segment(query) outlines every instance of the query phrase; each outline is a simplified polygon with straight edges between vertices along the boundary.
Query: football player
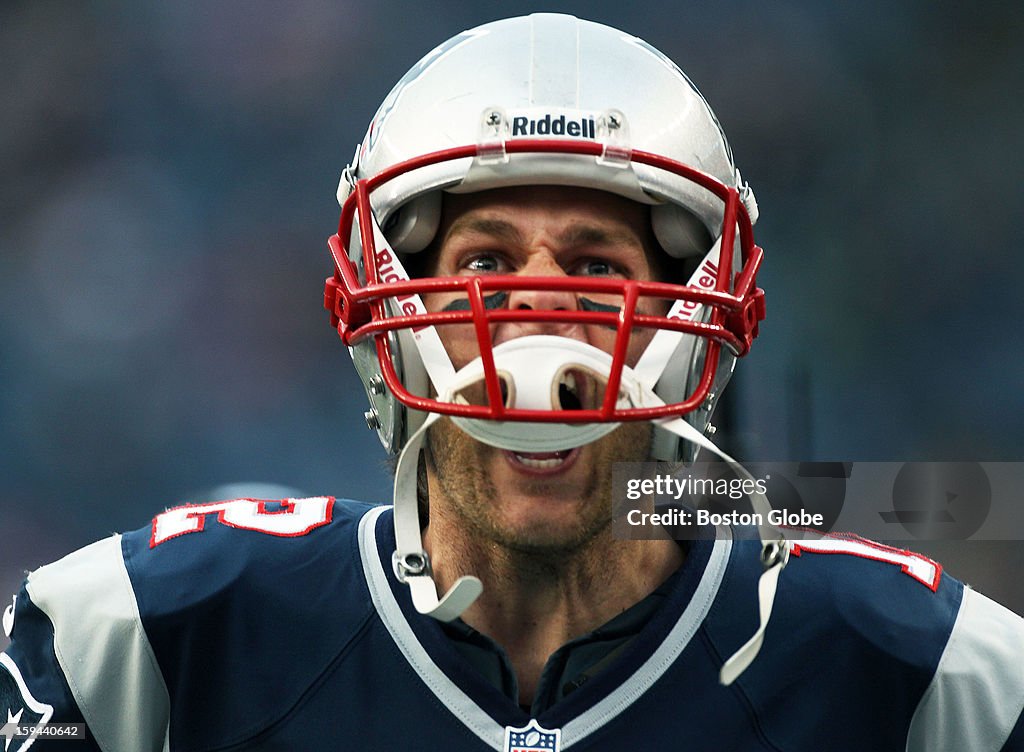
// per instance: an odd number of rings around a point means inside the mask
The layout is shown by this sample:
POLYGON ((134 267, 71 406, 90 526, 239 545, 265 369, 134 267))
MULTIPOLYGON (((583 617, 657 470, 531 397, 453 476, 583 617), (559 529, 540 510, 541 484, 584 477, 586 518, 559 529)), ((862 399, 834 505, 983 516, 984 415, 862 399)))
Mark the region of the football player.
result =
MULTIPOLYGON (((468 750, 1024 750, 1024 622, 916 554, 845 537, 792 542, 770 527, 710 527, 682 542, 665 533, 638 540, 612 533, 612 463, 620 461, 690 462, 701 448, 744 471, 710 442, 712 412, 734 367, 755 339, 765 306, 755 280, 764 255, 752 236, 758 210, 711 108, 675 64, 643 41, 611 28, 561 15, 541 14, 491 23, 451 38, 417 63, 384 100, 339 184, 341 215, 324 302, 367 390, 367 421, 396 460, 394 505, 376 506, 326 496, 278 501, 239 499, 182 506, 163 512, 144 530, 106 539, 32 573, 4 615, 12 647, 0 657, 0 712, 15 724, 84 723, 89 750, 453 749, 468 750)), ((50 742, 12 733, 4 751, 50 742)), ((751 503, 763 511, 768 503, 755 487, 751 503)))

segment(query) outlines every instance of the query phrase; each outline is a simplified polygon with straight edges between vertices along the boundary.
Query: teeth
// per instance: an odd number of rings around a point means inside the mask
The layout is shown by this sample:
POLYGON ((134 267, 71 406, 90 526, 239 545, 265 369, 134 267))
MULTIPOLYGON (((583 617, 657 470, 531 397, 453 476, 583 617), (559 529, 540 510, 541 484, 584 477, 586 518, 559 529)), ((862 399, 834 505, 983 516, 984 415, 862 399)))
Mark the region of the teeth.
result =
POLYGON ((528 467, 540 469, 547 469, 556 467, 564 463, 565 457, 539 459, 525 456, 515 452, 515 457, 519 462, 528 467))
POLYGON ((577 395, 577 385, 575 375, 570 371, 565 374, 563 380, 563 384, 569 391, 575 395, 577 395))

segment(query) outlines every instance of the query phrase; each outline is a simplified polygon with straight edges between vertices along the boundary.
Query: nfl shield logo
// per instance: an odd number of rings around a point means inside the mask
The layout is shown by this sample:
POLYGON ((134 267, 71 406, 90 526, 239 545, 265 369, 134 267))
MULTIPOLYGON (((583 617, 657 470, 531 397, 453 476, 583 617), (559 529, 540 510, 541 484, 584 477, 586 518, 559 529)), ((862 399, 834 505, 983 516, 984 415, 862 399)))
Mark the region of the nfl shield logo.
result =
POLYGON ((29 749, 37 738, 18 735, 17 730, 19 726, 35 726, 47 723, 53 715, 53 707, 38 701, 33 697, 26 684, 19 668, 6 653, 0 651, 0 736, 3 752, 19 752, 29 749))
POLYGON ((535 720, 531 720, 527 726, 519 728, 505 727, 505 737, 504 752, 560 752, 560 730, 547 730, 539 726, 535 720))

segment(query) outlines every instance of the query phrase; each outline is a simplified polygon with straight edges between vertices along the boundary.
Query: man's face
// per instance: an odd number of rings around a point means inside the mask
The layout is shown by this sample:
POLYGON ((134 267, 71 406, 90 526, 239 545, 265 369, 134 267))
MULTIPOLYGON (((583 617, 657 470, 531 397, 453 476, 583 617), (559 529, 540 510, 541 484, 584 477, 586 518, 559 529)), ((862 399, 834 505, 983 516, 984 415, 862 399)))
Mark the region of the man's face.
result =
MULTIPOLYGON (((652 280, 661 277, 646 206, 594 190, 557 187, 522 187, 459 196, 447 194, 441 226, 425 270, 429 276, 504 275, 537 276, 585 276, 618 279, 652 280)), ((583 545, 609 523, 611 472, 613 461, 642 461, 649 457, 651 427, 645 423, 627 423, 599 441, 571 450, 543 453, 504 451, 476 441, 445 419, 434 425, 429 436, 433 481, 441 487, 446 505, 431 504, 431 514, 455 514, 463 527, 509 547, 534 551, 571 549, 583 545)), ((500 322, 490 327, 493 345, 526 335, 543 334, 572 338, 611 352, 616 332, 604 326, 557 323, 500 322)), ((605 294, 588 295, 584 300, 571 291, 510 291, 502 305, 511 309, 576 310, 589 304, 621 307, 621 297, 605 294)), ((438 327, 438 331, 457 369, 480 354, 472 325, 438 327)), ((636 331, 630 341, 626 362, 633 366, 650 339, 651 332, 636 331)), ((466 295, 459 293, 425 294, 426 308, 440 311, 466 295)), ((579 393, 585 403, 601 399, 600 386, 582 375, 579 393)))

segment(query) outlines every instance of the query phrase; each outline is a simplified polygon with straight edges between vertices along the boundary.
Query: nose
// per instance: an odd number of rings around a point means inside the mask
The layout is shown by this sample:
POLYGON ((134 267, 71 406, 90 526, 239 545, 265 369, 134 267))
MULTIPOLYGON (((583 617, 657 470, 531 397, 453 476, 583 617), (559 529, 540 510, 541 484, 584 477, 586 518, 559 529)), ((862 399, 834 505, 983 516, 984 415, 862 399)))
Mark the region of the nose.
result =
MULTIPOLYGON (((574 311, 579 310, 578 298, 574 292, 558 290, 525 289, 510 291, 508 305, 511 310, 555 311, 574 311)), ((514 332, 506 332, 507 336, 502 339, 533 334, 545 334, 581 338, 581 331, 578 324, 562 322, 520 322, 510 325, 514 332)), ((547 253, 538 253, 531 256, 530 260, 518 270, 517 276, 548 277, 566 277, 566 271, 547 253)))
MULTIPOLYGON (((566 291, 528 289, 511 291, 508 304, 511 309, 551 310, 578 310, 578 305, 575 293, 566 291)), ((566 272, 550 254, 545 252, 534 252, 529 259, 517 272, 517 276, 532 277, 567 277, 566 272)))

